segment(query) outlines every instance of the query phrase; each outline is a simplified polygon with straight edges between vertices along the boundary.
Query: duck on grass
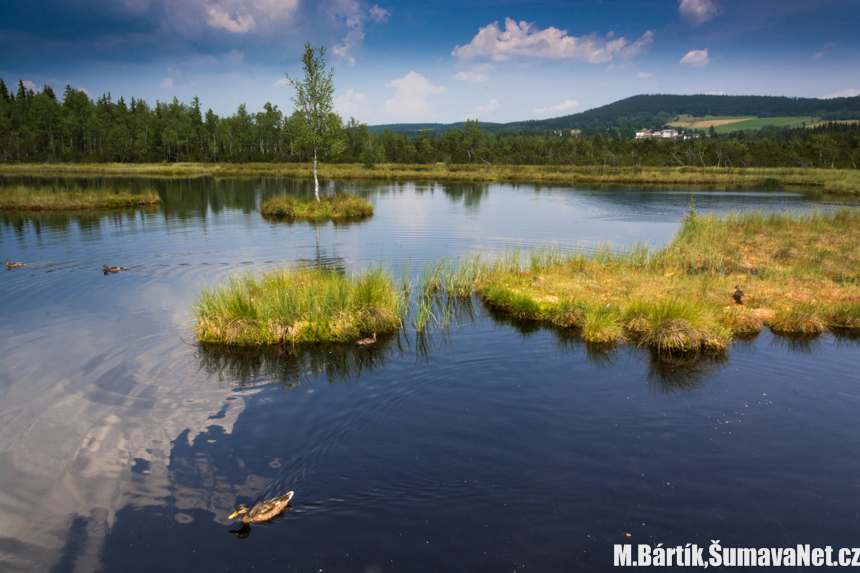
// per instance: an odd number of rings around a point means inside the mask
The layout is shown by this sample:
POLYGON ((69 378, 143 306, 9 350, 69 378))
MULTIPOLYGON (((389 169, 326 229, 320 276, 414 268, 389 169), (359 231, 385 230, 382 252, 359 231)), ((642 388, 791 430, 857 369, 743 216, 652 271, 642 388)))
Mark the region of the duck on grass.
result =
POLYGON ((314 198, 302 198, 289 195, 283 195, 266 199, 261 206, 261 214, 267 217, 292 219, 296 218, 315 219, 345 219, 367 217, 373 214, 374 208, 366 199, 345 193, 339 193, 331 196, 323 197, 318 201, 314 198))

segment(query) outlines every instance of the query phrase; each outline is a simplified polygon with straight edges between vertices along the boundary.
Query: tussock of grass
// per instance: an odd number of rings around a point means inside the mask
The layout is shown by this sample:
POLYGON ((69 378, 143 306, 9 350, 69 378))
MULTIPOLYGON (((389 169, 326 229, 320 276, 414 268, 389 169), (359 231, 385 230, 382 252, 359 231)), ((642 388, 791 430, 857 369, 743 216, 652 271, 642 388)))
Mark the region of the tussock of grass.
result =
POLYGON ((268 217, 300 218, 317 219, 338 219, 366 217, 373 214, 374 208, 366 199, 348 194, 338 194, 328 197, 322 197, 319 202, 314 198, 301 198, 289 195, 285 195, 269 198, 261 204, 261 214, 268 217))
POLYGON ((583 339, 603 343, 631 340, 659 354, 671 353, 684 355, 718 353, 726 349, 733 339, 751 338, 767 326, 779 334, 815 336, 829 329, 860 333, 860 211, 848 209, 829 214, 816 213, 806 216, 752 213, 737 214, 721 219, 702 217, 691 210, 672 242, 663 249, 653 252, 644 244, 622 254, 605 245, 593 251, 561 253, 556 249, 539 250, 531 254, 527 270, 521 269, 519 252, 502 254, 480 277, 475 290, 491 306, 522 319, 547 321, 560 327, 580 329, 583 339), (731 295, 736 284, 747 294, 743 305, 735 305, 731 295))
POLYGON ((39 188, 17 185, 18 186, 0 187, 0 210, 13 211, 70 211, 104 209, 124 209, 158 205, 162 201, 155 191, 148 190, 141 193, 130 193, 126 191, 107 189, 100 190, 62 189, 46 187, 39 188))
POLYGON ((281 269, 269 271, 257 276, 250 272, 230 279, 226 284, 203 290, 195 302, 196 332, 199 342, 249 346, 270 344, 351 341, 371 334, 395 331, 401 324, 405 308, 404 298, 397 291, 389 273, 379 267, 357 275, 344 275, 328 270, 302 268, 293 270, 281 269))

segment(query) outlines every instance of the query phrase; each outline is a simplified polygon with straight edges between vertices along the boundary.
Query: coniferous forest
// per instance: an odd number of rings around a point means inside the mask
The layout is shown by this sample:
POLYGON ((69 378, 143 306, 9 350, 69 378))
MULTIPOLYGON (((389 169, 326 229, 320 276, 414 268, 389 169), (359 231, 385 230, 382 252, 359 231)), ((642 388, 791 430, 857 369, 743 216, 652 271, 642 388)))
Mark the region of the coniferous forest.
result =
MULTIPOLYGON (((702 132, 701 139, 634 139, 635 130, 653 126, 629 116, 631 123, 619 126, 616 121, 576 130, 525 129, 489 133, 476 119, 444 131, 396 132, 389 129, 375 134, 351 117, 343 126, 346 147, 334 162, 359 163, 534 165, 781 167, 857 168, 860 163, 860 124, 830 122, 811 128, 765 128, 758 131, 720 134, 702 132)), ((201 162, 205 163, 304 162, 309 159, 296 143, 298 118, 267 102, 261 111, 250 112, 243 103, 231 117, 220 117, 211 110, 204 112, 198 97, 189 104, 177 101, 156 103, 154 107, 139 99, 113 99, 109 93, 93 101, 86 93, 67 86, 59 96, 47 85, 37 94, 20 81, 14 94, 0 78, 0 163, 47 163, 60 162, 101 163, 148 163, 201 162)))

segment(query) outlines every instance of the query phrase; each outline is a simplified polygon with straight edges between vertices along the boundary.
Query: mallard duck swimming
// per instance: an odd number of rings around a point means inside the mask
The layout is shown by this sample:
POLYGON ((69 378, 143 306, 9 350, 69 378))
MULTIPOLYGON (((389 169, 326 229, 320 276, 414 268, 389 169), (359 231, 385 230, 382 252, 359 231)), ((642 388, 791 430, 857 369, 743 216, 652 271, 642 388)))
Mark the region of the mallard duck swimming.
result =
POLYGON ((251 509, 245 504, 240 504, 232 514, 227 519, 232 519, 241 514, 242 523, 258 523, 268 521, 283 512, 287 507, 294 493, 291 491, 286 494, 277 498, 262 502, 251 509))
POLYGON ((5 263, 8 269, 21 267, 25 265, 23 262, 18 262, 12 263, 8 258, 5 262, 5 263))
POLYGON ((735 290, 732 296, 736 304, 743 304, 743 300, 746 296, 737 284, 734 288, 735 290))
POLYGON ((116 273, 118 272, 127 270, 127 268, 125 267, 110 267, 109 268, 107 264, 103 265, 102 269, 105 274, 110 273, 116 273))
POLYGON ((374 332, 370 338, 361 339, 356 342, 356 346, 363 347, 371 346, 376 343, 377 339, 377 334, 374 332))

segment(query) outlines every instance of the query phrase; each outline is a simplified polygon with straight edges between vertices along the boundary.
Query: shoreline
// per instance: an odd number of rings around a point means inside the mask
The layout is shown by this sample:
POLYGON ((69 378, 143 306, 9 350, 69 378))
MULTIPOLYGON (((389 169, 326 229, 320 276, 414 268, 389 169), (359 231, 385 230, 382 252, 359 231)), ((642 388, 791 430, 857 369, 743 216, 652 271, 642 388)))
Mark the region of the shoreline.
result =
MULTIPOLYGON (((552 166, 514 165, 441 164, 429 165, 383 164, 370 168, 357 164, 320 164, 319 177, 330 180, 371 181, 425 181, 486 183, 501 182, 568 183, 601 184, 722 186, 738 188, 761 186, 809 187, 836 194, 860 195, 860 170, 807 168, 628 167, 558 165, 552 166)), ((276 177, 306 179, 312 176, 312 164, 214 164, 192 163, 160 164, 10 164, 0 165, 0 175, 85 176, 89 175, 112 176, 186 177, 276 177)))

